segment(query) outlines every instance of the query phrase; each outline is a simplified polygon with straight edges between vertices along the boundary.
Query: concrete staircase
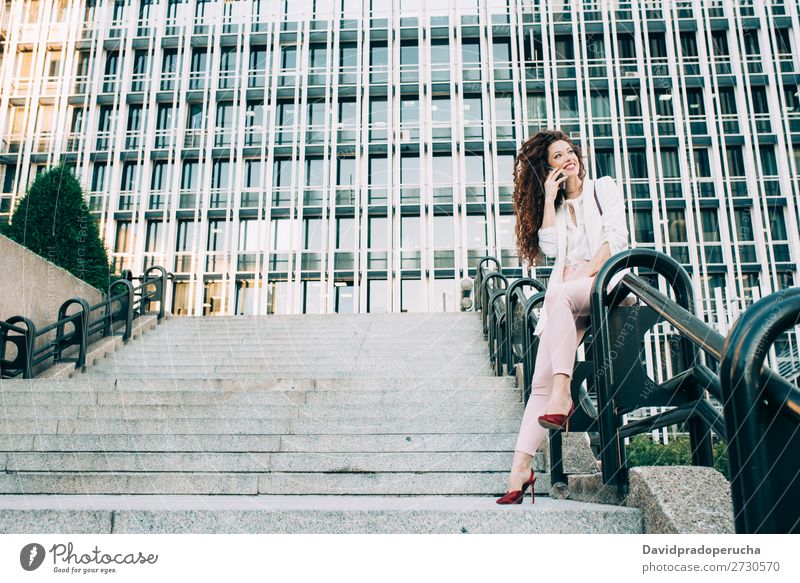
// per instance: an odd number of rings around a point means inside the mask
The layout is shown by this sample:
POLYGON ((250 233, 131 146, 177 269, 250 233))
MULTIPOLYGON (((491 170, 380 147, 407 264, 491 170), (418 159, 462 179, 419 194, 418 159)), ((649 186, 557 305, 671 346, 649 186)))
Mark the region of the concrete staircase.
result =
MULTIPOLYGON (((3 412, 0 441, 0 532, 641 532, 641 511, 632 508, 537 498, 537 504, 498 508, 493 497, 502 493, 524 405, 512 378, 493 377, 477 313, 234 317, 169 320, 71 379, 2 380, 0 395, 3 412)), ((546 494, 550 485, 542 454, 535 459, 537 494, 546 494)))

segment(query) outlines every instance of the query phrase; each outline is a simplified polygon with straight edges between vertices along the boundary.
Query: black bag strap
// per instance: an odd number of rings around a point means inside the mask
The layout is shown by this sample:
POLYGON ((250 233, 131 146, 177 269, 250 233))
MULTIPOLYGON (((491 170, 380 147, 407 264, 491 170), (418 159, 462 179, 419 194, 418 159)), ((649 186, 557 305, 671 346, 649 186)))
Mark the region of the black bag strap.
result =
POLYGON ((593 181, 593 191, 594 197, 599 213, 602 217, 603 213, 603 212, 596 190, 596 181, 597 180, 593 181))

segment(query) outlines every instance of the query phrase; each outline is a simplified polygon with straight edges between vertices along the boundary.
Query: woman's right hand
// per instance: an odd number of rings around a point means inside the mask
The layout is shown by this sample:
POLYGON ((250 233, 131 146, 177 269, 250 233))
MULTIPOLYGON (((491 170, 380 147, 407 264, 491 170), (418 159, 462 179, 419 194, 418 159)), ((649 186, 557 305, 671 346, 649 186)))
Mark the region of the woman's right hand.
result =
POLYGON ((544 184, 545 196, 546 201, 553 202, 557 195, 560 185, 567 180, 567 176, 565 172, 559 168, 553 168, 548 175, 544 184))

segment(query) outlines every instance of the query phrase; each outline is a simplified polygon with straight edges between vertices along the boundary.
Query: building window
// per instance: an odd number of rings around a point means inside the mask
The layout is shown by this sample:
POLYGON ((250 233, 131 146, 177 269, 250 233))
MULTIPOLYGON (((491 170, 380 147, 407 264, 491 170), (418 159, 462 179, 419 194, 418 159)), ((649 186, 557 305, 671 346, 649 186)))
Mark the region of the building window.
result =
POLYGON ((486 215, 466 215, 466 224, 467 246, 472 249, 485 249, 487 242, 487 232, 486 215))
POLYGON ((151 190, 160 191, 166 189, 168 182, 168 174, 171 164, 165 161, 157 161, 153 163, 151 179, 151 190))
POLYGON ((176 252, 183 252, 192 251, 194 248, 195 222, 188 220, 179 220, 177 226, 176 248, 176 252))
POLYGON ((705 115, 705 107, 702 89, 687 89, 686 94, 687 105, 688 111, 688 115, 693 116, 700 116, 705 115))
POLYGON ((403 278, 401 281, 401 312, 420 312, 425 310, 425 303, 423 295, 423 289, 421 280, 417 279, 411 279, 403 278))
POLYGON ((259 240, 259 221, 256 219, 242 219, 239 223, 239 244, 238 248, 240 252, 256 252, 260 249, 259 240))
POLYGON ((373 43, 370 47, 370 82, 375 83, 386 83, 388 80, 388 46, 384 43, 373 43))
POLYGON ((707 148, 695 148, 693 151, 693 157, 695 168, 695 172, 698 177, 711 177, 711 171, 709 155, 707 148))
POLYGON ((472 66, 480 66, 481 60, 480 42, 475 39, 464 39, 462 43, 462 62, 465 67, 472 66))
POLYGON ((131 240, 131 225, 130 221, 117 221, 116 228, 116 232, 114 248, 114 253, 122 253, 120 254, 128 253, 132 247, 131 240))
POLYGON ((367 311, 371 313, 384 313, 390 311, 390 305, 388 299, 388 295, 389 287, 386 279, 368 279, 368 302, 367 311))
POLYGON ((629 170, 631 178, 643 179, 648 178, 646 154, 644 150, 634 149, 628 150, 628 158, 629 170))
POLYGON ((163 247, 163 221, 148 221, 147 224, 146 231, 145 252, 150 253, 159 252, 163 247))
POLYGON ((449 81, 451 61, 450 52, 450 45, 446 40, 436 39, 431 41, 431 73, 433 82, 440 82, 449 81))
POLYGON ((718 96, 721 114, 726 115, 735 116, 737 112, 736 98, 734 88, 720 88, 719 91, 718 96))
POLYGON ((271 219, 271 227, 270 231, 271 235, 270 242, 270 251, 282 251, 291 249, 291 220, 286 218, 271 219))
POLYGON ((745 176, 745 171, 743 155, 741 146, 728 146, 726 149, 726 154, 728 166, 728 172, 729 176, 741 177, 745 176))
POLYGON ((482 102, 482 98, 479 96, 464 96, 464 118, 466 122, 483 122, 482 102))
POLYGON ((679 158, 677 149, 669 148, 663 148, 660 152, 662 171, 663 178, 678 178, 681 176, 679 158))
POLYGON ((189 89, 197 90, 198 89, 204 89, 206 85, 206 77, 207 53, 206 49, 193 49, 191 59, 191 67, 189 85, 189 89))
POLYGON ((697 57, 699 53, 697 45, 695 32, 690 31, 680 33, 680 44, 682 53, 684 57, 697 57))
POLYGON ((325 248, 324 229, 324 220, 320 218, 308 218, 304 220, 304 249, 309 250, 321 250, 325 248))
POLYGON ((654 243, 655 239, 654 237, 652 213, 650 210, 634 210, 635 240, 638 243, 654 243))
POLYGON ((433 245, 434 249, 454 249, 454 217, 446 215, 437 215, 432 218, 433 222, 433 245))
POLYGON ((93 170, 92 179, 92 191, 95 192, 103 191, 105 187, 105 182, 106 172, 107 166, 105 162, 100 163, 95 163, 93 170))
POLYGON ((133 192, 139 190, 138 179, 139 170, 140 166, 138 162, 126 162, 123 166, 121 182, 121 186, 120 187, 121 191, 128 191, 133 192))
POLYGON ((368 245, 370 249, 379 250, 388 250, 390 246, 389 242, 391 237, 390 226, 388 217, 380 216, 374 216, 369 218, 368 227, 369 225, 368 240, 368 245))
POLYGON ((358 248, 356 243, 358 239, 357 235, 356 222, 354 218, 337 218, 336 221, 337 230, 336 235, 336 249, 351 250, 358 248))

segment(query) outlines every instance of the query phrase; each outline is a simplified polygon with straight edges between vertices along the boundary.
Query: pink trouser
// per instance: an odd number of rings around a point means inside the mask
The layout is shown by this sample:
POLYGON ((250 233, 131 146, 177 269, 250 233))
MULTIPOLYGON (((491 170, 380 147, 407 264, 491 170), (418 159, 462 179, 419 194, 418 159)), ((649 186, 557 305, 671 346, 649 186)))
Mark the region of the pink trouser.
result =
POLYGON ((576 350, 589 324, 590 293, 595 277, 584 277, 567 266, 561 283, 548 286, 544 301, 549 318, 541 332, 532 382, 531 393, 524 414, 515 450, 534 455, 545 436, 548 430, 540 426, 537 419, 543 414, 553 412, 546 410, 554 383, 554 374, 566 374, 571 380, 575 361, 576 350))

